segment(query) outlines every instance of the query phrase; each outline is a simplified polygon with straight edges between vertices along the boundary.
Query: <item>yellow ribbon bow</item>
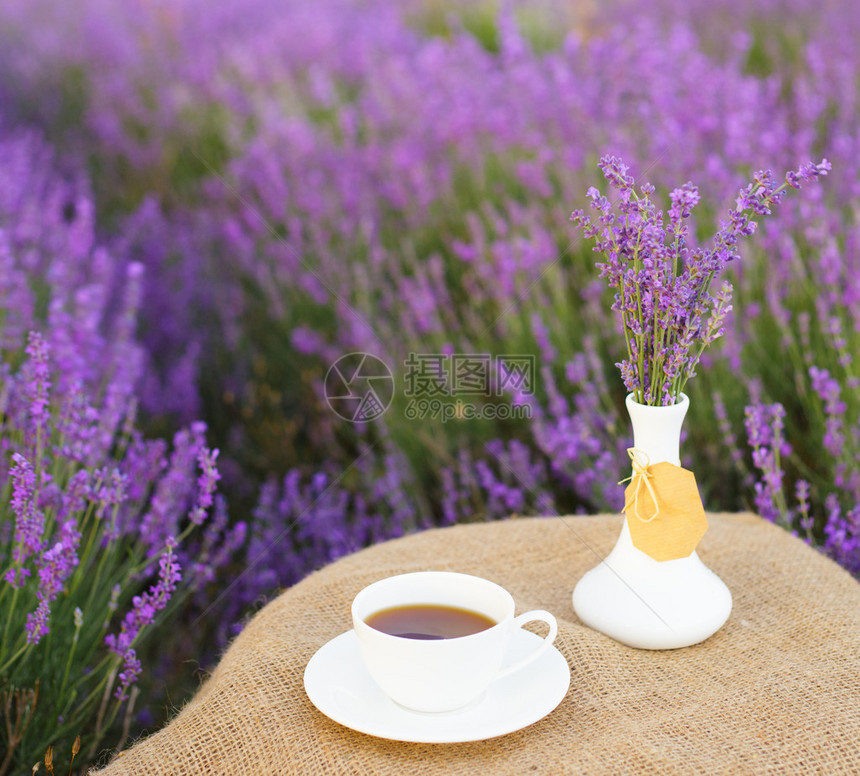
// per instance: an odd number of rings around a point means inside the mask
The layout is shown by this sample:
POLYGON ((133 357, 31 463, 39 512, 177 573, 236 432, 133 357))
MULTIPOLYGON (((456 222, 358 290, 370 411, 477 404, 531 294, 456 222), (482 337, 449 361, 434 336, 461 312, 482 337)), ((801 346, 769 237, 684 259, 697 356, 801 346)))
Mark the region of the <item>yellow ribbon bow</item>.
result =
POLYGON ((629 480, 634 487, 633 493, 625 504, 623 511, 625 512, 633 504, 635 516, 644 523, 649 523, 660 514, 660 509, 653 486, 650 481, 652 475, 649 471, 650 462, 646 453, 636 448, 628 448, 627 452, 632 462, 633 472, 631 476, 620 481, 619 485, 629 480), (642 517, 639 512, 639 495, 643 483, 655 506, 655 512, 647 519, 642 517), (644 456, 645 461, 644 466, 639 462, 638 455, 644 456))

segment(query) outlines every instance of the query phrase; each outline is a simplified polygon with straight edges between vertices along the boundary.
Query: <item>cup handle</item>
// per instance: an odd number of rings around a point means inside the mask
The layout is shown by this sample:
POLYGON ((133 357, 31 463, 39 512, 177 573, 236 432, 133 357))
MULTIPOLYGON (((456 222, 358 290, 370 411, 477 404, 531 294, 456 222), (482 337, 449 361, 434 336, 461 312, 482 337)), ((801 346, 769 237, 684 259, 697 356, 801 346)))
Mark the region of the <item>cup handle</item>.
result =
POLYGON ((544 654, 556 638, 558 630, 556 618, 546 610, 534 610, 520 615, 513 620, 514 627, 519 628, 529 622, 537 621, 545 622, 549 627, 549 631, 539 647, 527 657, 503 669, 496 675, 495 680, 504 677, 522 668, 544 654))

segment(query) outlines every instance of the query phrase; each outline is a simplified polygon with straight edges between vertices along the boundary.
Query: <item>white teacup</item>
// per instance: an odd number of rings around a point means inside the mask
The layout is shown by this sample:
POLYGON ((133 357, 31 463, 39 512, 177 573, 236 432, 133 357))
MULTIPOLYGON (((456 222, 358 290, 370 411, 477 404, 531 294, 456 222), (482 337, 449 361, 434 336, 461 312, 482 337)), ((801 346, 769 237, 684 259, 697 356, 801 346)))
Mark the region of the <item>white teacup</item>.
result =
POLYGON ((478 699, 492 682, 524 667, 546 651, 557 636, 557 622, 548 611, 536 610, 514 617, 515 605, 512 596, 504 588, 483 578, 459 573, 428 571, 393 576, 371 584, 358 593, 352 604, 352 619, 363 659, 373 679, 392 700, 409 709, 425 712, 444 712, 461 708, 478 699), (438 605, 470 610, 489 617, 498 624, 470 635, 436 640, 423 640, 387 634, 368 625, 365 620, 384 609, 412 605, 438 605), (519 627, 530 621, 543 621, 549 625, 549 632, 543 641, 527 658, 501 669, 511 639, 519 627))

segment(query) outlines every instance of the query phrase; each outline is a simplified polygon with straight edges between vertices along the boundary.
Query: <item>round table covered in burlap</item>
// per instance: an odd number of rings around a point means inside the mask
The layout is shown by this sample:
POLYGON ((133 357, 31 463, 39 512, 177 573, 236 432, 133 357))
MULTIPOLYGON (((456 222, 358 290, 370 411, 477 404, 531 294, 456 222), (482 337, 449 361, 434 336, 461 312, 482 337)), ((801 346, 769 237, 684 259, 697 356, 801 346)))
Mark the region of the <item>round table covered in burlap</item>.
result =
POLYGON ((734 610, 725 627, 704 643, 680 650, 655 652, 631 649, 583 626, 572 611, 571 592, 578 579, 613 548, 622 518, 615 516, 520 519, 431 530, 363 550, 316 572, 263 608, 234 642, 209 679, 169 725, 124 752, 99 774, 242 775, 365 774, 375 776, 414 774, 764 774, 860 774, 860 586, 842 569, 782 530, 752 515, 710 515, 710 528, 699 547, 701 559, 726 581, 734 596, 734 610), (557 646, 571 666, 570 691, 557 709, 541 721, 511 735, 475 743, 439 745, 401 743, 378 739, 342 727, 317 711, 303 692, 303 670, 318 647, 351 627, 350 602, 359 589, 380 577, 422 569, 454 570, 484 576, 510 589, 520 611, 545 607, 559 618, 557 646))

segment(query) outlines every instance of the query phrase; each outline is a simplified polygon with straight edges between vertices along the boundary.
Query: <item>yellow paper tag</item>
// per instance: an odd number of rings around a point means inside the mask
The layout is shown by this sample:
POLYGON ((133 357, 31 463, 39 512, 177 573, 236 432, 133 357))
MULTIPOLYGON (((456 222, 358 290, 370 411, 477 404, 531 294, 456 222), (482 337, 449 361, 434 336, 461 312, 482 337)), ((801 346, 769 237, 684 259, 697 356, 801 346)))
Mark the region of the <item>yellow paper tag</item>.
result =
POLYGON ((664 561, 687 557, 693 552, 707 529, 708 525, 693 472, 666 462, 648 466, 634 466, 634 474, 625 492, 625 514, 634 546, 657 561, 664 561))

